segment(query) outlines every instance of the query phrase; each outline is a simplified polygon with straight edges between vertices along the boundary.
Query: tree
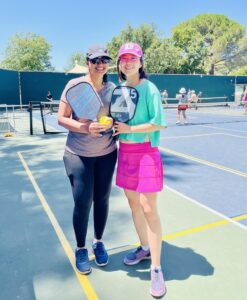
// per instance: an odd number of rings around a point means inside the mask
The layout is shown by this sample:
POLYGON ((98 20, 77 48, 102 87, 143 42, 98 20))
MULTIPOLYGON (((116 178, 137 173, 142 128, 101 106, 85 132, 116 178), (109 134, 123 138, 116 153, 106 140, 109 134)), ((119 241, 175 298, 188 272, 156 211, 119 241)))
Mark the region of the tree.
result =
POLYGON ((236 22, 223 15, 215 14, 203 14, 197 16, 194 18, 180 24, 171 30, 173 33, 172 37, 176 46, 181 49, 181 54, 184 59, 184 69, 199 70, 205 73, 208 71, 209 74, 222 73, 228 73, 232 68, 236 68, 239 64, 243 63, 243 59, 246 59, 247 49, 247 44, 245 36, 245 28, 236 22), (189 66, 185 65, 190 62, 189 66))
POLYGON ((171 39, 166 38, 166 39, 153 42, 151 46, 146 50, 145 57, 145 68, 148 72, 149 73, 170 74, 174 74, 179 73, 180 70, 181 60, 180 54, 178 50, 174 45, 171 39))
POLYGON ((247 65, 244 66, 236 70, 232 71, 229 75, 243 76, 247 76, 247 65))
POLYGON ((164 39, 161 37, 161 33, 157 32, 156 28, 154 24, 148 25, 143 23, 141 26, 135 29, 129 25, 127 26, 126 30, 121 31, 120 35, 112 38, 112 41, 108 45, 109 51, 113 58, 113 61, 116 61, 119 48, 123 43, 130 42, 135 42, 141 45, 144 55, 145 70, 149 73, 177 73, 180 59, 178 55, 178 52, 170 39, 164 39))
POLYGON ((51 64, 50 59, 49 52, 51 49, 51 47, 46 40, 42 37, 33 33, 29 33, 25 34, 16 34, 10 41, 6 49, 5 53, 5 57, 0 65, 4 68, 20 71, 41 71, 54 70, 51 64))
POLYGON ((75 52, 77 53, 72 54, 70 58, 69 59, 67 66, 66 65, 65 70, 66 72, 73 68, 76 65, 74 64, 78 64, 82 66, 85 66, 86 62, 86 58, 84 54, 80 52, 75 52))
POLYGON ((230 70, 230 73, 234 72, 234 70, 241 73, 241 72, 243 73, 238 75, 247 75, 247 71, 246 73, 247 67, 246 68, 247 62, 247 38, 245 37, 238 42, 238 46, 235 50, 235 54, 233 51, 231 58, 230 56, 226 64, 227 70, 228 71, 227 74, 228 74, 230 70))
POLYGON ((121 31, 120 35, 116 37, 113 37, 111 42, 109 42, 107 46, 109 51, 109 52, 115 61, 117 58, 117 54, 120 47, 123 43, 131 42, 135 42, 141 45, 143 52, 145 53, 148 48, 155 42, 159 40, 159 32, 158 34, 155 27, 152 23, 152 25, 143 24, 138 28, 134 29, 131 25, 128 25, 126 30, 121 31))

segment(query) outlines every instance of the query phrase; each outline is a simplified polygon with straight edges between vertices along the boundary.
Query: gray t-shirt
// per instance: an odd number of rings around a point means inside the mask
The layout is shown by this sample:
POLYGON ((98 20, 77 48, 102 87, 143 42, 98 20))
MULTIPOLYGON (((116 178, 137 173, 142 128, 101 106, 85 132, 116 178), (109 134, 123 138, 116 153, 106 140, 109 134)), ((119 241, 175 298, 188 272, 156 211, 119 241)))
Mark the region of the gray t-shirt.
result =
MULTIPOLYGON (((115 140, 112 136, 112 131, 106 133, 100 137, 94 137, 87 133, 81 133, 69 131, 65 148, 65 150, 77 155, 82 156, 89 157, 93 157, 102 156, 110 153, 116 149, 116 144, 115 140)), ((100 110, 98 117, 105 115, 109 115, 109 109, 111 98, 112 92, 115 86, 112 82, 106 82, 102 90, 98 92, 99 95, 103 103, 103 107, 100 110)), ((61 100, 67 102, 65 96, 67 90, 71 87, 81 82, 85 81, 84 77, 78 77, 80 78, 73 79, 68 82, 61 96, 61 100)), ((72 113, 72 119, 74 116, 72 113)))

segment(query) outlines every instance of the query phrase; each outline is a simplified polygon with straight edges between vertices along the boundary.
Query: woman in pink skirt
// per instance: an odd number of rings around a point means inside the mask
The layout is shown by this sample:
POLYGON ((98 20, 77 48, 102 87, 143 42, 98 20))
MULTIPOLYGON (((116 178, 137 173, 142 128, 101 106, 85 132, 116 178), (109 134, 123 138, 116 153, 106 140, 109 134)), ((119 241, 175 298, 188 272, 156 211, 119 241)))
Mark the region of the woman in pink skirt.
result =
POLYGON ((143 53, 141 47, 135 43, 128 43, 121 46, 118 53, 118 59, 117 63, 119 78, 123 85, 133 87, 138 91, 139 99, 134 117, 126 123, 115 122, 114 128, 116 132, 115 135, 119 135, 119 152, 116 184, 123 188, 131 209, 136 230, 140 240, 140 246, 132 252, 128 253, 124 260, 125 265, 134 265, 146 259, 151 259, 151 284, 150 293, 155 297, 162 297, 166 292, 166 288, 161 268, 160 257, 161 257, 162 233, 160 219, 157 210, 157 193, 163 189, 163 167, 161 157, 158 149, 160 137, 160 130, 167 126, 166 125, 159 91, 153 83, 148 80, 143 67, 143 53))

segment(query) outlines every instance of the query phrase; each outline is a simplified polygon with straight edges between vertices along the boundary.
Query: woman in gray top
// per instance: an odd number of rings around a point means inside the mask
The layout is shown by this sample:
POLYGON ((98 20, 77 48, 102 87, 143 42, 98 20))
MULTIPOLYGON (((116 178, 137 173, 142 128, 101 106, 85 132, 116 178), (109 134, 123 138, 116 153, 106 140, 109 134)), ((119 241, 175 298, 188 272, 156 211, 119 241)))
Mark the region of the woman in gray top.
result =
POLYGON ((99 112, 98 117, 109 114, 109 108, 112 92, 115 87, 113 83, 107 81, 107 73, 111 59, 106 48, 98 45, 89 47, 86 57, 88 69, 87 75, 69 81, 62 94, 58 114, 58 123, 69 130, 64 155, 64 162, 66 171, 70 181, 74 200, 73 225, 77 242, 77 247, 75 251, 76 269, 83 274, 87 274, 91 272, 91 268, 88 256, 88 252, 85 246, 89 215, 92 203, 93 203, 94 231, 94 239, 92 244, 92 248, 95 255, 95 261, 98 266, 105 266, 108 262, 108 255, 105 249, 103 242, 101 241, 106 223, 108 214, 109 198, 114 170, 117 157, 117 149, 115 141, 110 130, 112 123, 108 125, 101 124, 97 122, 84 119, 78 119, 72 111, 70 106, 66 100, 66 91, 73 86, 81 82, 89 82, 98 93, 104 105, 99 112))

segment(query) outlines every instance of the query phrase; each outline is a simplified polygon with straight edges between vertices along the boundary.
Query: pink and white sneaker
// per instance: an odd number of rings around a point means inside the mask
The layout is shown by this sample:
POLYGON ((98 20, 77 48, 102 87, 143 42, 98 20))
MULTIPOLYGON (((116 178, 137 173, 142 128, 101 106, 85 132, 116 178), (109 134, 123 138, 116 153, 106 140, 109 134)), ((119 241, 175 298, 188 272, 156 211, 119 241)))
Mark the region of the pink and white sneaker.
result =
POLYGON ((157 269, 153 269, 155 270, 151 270, 151 284, 150 293, 153 297, 158 298, 159 298, 163 297, 166 293, 167 291, 162 271, 157 269))

